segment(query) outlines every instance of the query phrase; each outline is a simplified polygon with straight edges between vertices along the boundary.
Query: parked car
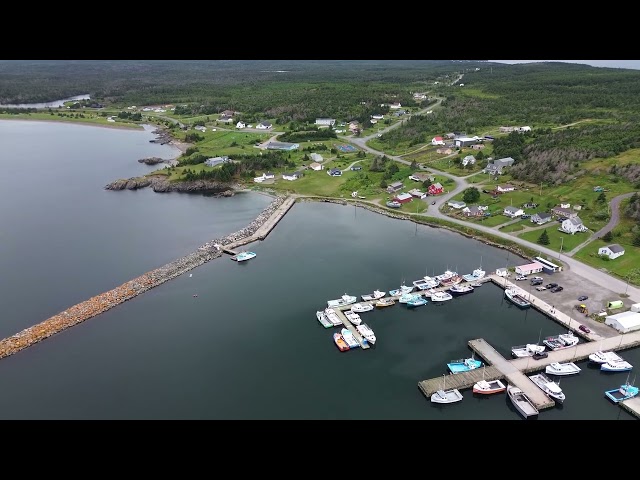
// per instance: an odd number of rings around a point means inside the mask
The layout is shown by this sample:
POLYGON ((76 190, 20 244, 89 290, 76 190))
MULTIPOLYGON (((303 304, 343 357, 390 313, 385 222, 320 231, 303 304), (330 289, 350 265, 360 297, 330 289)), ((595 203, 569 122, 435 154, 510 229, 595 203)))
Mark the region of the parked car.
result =
POLYGON ((536 289, 536 290, 541 291, 543 291, 547 289, 545 286, 539 285, 541 286, 537 286, 536 289))
POLYGON ((578 297, 578 301, 583 301, 588 299, 588 296, 584 295, 578 297))
POLYGON ((525 275, 518 275, 516 278, 517 281, 526 280, 529 278, 525 275))
POLYGON ((550 291, 554 293, 555 293, 559 292, 563 290, 563 287, 561 286, 557 286, 553 288, 550 291))
POLYGON ((547 289, 551 289, 556 287, 559 285, 556 283, 550 283, 546 285, 546 287, 547 289))
POLYGON ((535 276, 530 279, 533 281, 543 281, 544 279, 542 277, 538 276, 535 276))
POLYGON ((548 353, 545 351, 537 353, 536 352, 533 356, 534 360, 538 360, 549 357, 548 356, 548 353))
POLYGON ((581 324, 579 327, 580 330, 586 333, 591 333, 591 332, 590 328, 585 325, 581 324))
POLYGON ((540 285, 542 285, 543 281, 542 279, 538 280, 531 280, 530 284, 533 286, 540 285))

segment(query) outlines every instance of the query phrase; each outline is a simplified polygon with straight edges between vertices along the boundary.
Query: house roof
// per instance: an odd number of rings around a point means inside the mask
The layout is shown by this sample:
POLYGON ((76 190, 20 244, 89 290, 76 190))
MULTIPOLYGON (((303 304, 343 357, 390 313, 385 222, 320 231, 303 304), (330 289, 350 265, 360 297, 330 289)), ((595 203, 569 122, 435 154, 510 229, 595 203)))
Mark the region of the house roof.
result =
POLYGON ((578 226, 583 224, 582 220, 578 217, 575 217, 568 220, 574 225, 578 226))
POLYGON ((607 319, 613 319, 617 321, 623 328, 630 328, 640 324, 640 313, 636 312, 627 311, 612 315, 608 316, 607 315, 607 319))
POLYGON ((512 206, 508 206, 504 208, 504 211, 514 212, 514 213, 522 210, 521 208, 512 206))
POLYGON ((625 250, 621 245, 617 244, 612 244, 606 247, 613 253, 617 253, 624 252, 625 250))
POLYGON ((547 212, 539 212, 536 214, 539 218, 543 219, 544 218, 549 218, 551 217, 551 213, 547 212))
POLYGON ((413 197, 408 193, 402 193, 398 195, 395 198, 399 200, 405 200, 413 197))
POLYGON ((436 183, 434 183, 430 186, 438 189, 440 189, 444 187, 438 182, 436 183))
POLYGON ((467 206, 466 205, 466 203, 462 201, 452 200, 454 201, 449 201, 448 204, 461 205, 467 206))

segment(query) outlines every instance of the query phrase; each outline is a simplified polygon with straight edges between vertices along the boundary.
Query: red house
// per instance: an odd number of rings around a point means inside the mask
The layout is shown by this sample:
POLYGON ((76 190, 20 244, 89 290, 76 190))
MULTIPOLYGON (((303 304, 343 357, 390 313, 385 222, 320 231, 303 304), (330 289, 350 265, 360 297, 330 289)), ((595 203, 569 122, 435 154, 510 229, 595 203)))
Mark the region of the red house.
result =
POLYGON ((401 193, 392 199, 402 204, 407 203, 412 201, 413 199, 412 195, 411 195, 407 193, 401 193))
POLYGON ((439 183, 434 183, 428 187, 428 194, 431 195, 437 195, 442 194, 444 190, 442 185, 439 183))

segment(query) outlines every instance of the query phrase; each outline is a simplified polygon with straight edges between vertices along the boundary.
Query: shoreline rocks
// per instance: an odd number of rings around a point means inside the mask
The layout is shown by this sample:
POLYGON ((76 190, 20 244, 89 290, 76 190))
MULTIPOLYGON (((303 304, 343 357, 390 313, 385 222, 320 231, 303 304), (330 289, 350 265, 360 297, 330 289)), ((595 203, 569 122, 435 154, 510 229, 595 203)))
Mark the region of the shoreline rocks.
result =
POLYGON ((229 197, 235 195, 235 191, 245 188, 241 185, 224 183, 210 180, 178 181, 170 181, 166 177, 157 175, 149 175, 151 176, 135 177, 116 180, 106 185, 104 189, 117 191, 122 190, 135 190, 151 186, 154 192, 161 193, 175 192, 188 193, 210 193, 217 196, 229 197))

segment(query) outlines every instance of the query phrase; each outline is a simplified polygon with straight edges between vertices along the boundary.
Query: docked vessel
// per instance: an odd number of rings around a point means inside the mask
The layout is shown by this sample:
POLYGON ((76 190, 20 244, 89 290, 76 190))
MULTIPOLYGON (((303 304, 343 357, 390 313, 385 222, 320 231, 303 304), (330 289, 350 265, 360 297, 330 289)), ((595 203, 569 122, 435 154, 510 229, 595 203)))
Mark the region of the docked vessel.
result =
POLYGON ((479 368, 483 366, 482 362, 471 357, 463 359, 453 360, 447 364, 448 369, 454 374, 466 372, 479 368))
POLYGON ((394 305, 396 303, 394 299, 389 297, 385 297, 380 299, 375 303, 375 308, 381 308, 388 307, 394 305))
POLYGON ((409 301, 414 300, 421 297, 420 295, 411 293, 405 293, 398 298, 398 302, 400 303, 407 304, 409 301))
POLYGON ((479 280, 485 277, 486 273, 480 266, 479 268, 472 270, 474 271, 470 274, 466 274, 462 276, 463 279, 468 282, 474 282, 479 280))
POLYGON ((414 299, 410 300, 406 304, 408 308, 416 308, 416 307, 425 305, 428 303, 427 299, 419 295, 417 295, 414 299))
POLYGON ((612 351, 606 352, 602 351, 598 351, 589 355, 589 360, 594 363, 603 364, 608 362, 612 362, 623 361, 623 358, 619 356, 616 352, 612 351))
POLYGON ((339 307, 349 305, 355 303, 358 299, 354 296, 349 295, 345 293, 341 298, 333 300, 328 300, 327 303, 328 307, 339 307))
POLYGON ((605 391, 605 396, 615 403, 619 403, 620 402, 637 396, 639 392, 639 388, 629 384, 629 377, 628 376, 625 384, 621 385, 618 389, 614 389, 605 391))
POLYGON ((582 369, 572 362, 562 363, 554 362, 545 367, 545 373, 558 376, 563 376, 572 375, 580 373, 581 370, 582 369))
POLYGON ((452 299, 453 298, 451 294, 445 291, 436 291, 432 293, 431 294, 431 301, 434 302, 444 302, 452 299))
POLYGON ((256 253, 248 251, 243 251, 245 252, 241 252, 236 255, 232 256, 231 259, 237 261, 237 262, 241 262, 249 260, 257 256, 256 253))
POLYGON ((506 298, 518 307, 522 309, 530 308, 531 304, 525 297, 523 293, 519 289, 513 288, 509 288, 505 290, 505 294, 506 298))
POLYGON ((549 349, 554 351, 569 348, 574 346, 579 343, 579 337, 575 336, 572 331, 566 334, 562 334, 555 336, 551 336, 544 339, 543 342, 549 349))
POLYGON ((375 345, 376 341, 376 337, 373 330, 365 323, 363 323, 355 327, 357 330, 364 338, 370 345, 375 345))
POLYGON ((376 300, 385 296, 387 292, 376 290, 371 294, 366 294, 361 296, 362 300, 365 301, 369 301, 376 300))
POLYGON ((438 286, 437 282, 432 281, 428 281, 424 278, 412 282, 414 286, 420 290, 427 290, 431 288, 434 288, 438 286))
POLYGON ((491 394, 500 393, 506 391, 506 387, 500 379, 487 381, 484 377, 485 375, 485 368, 483 365, 483 378, 479 381, 474 384, 472 389, 473 393, 487 395, 491 394))
POLYGON ((347 351, 350 349, 347 343, 341 334, 336 332, 333 335, 334 342, 340 351, 347 351))
POLYGON ((519 388, 512 385, 507 385, 507 393, 510 400, 520 415, 526 419, 536 418, 540 414, 538 410, 525 393, 519 388))
POLYGON ((325 328, 329 328, 333 327, 333 324, 327 319, 326 314, 322 311, 317 311, 316 314, 317 318, 321 325, 325 328))
POLYGON ((400 296, 412 292, 414 287, 412 286, 408 286, 403 282, 400 288, 391 290, 389 291, 389 295, 392 296, 400 296))
POLYGON ((621 372, 628 371, 632 370, 633 366, 628 362, 623 360, 621 361, 608 362, 601 364, 600 371, 615 372, 621 372))
POLYGON ((432 394, 430 398, 431 402, 435 403, 444 404, 454 403, 462 400, 463 398, 461 393, 457 388, 446 390, 446 377, 447 376, 443 375, 443 387, 439 390, 432 394))
POLYGON ((350 330, 346 328, 342 328, 341 333, 342 337, 347 344, 350 350, 351 349, 352 349, 360 347, 360 345, 356 338, 350 330))
POLYGON ((342 320, 338 317, 337 313, 331 308, 327 308, 324 312, 327 319, 331 322, 333 326, 338 326, 343 324, 342 320))
POLYGON ((527 357, 531 357, 535 355, 544 352, 546 347, 544 345, 530 344, 515 346, 511 348, 512 356, 518 358, 527 357))
POLYGON ((345 316, 352 324, 357 325, 361 324, 362 322, 361 318, 358 313, 349 310, 343 312, 345 316))
POLYGON ((435 277, 435 279, 439 281, 439 285, 445 288, 448 288, 458 284, 464 279, 455 272, 447 270, 442 274, 435 277))
POLYGON ((371 311, 374 309, 373 305, 369 304, 363 304, 357 303, 352 305, 351 310, 352 311, 356 313, 362 313, 366 312, 371 311))
POLYGON ((474 292, 474 287, 469 284, 456 284, 448 289, 448 292, 453 296, 460 296, 474 292))
POLYGON ((529 376, 532 382, 542 390, 546 395, 559 403, 563 403, 565 399, 565 394, 557 383, 548 378, 544 373, 541 373, 529 376))

